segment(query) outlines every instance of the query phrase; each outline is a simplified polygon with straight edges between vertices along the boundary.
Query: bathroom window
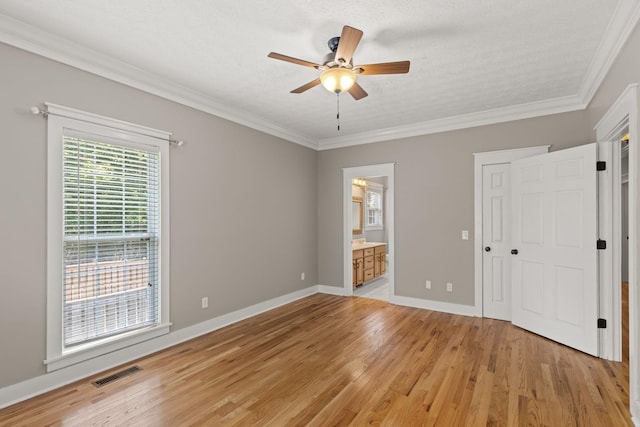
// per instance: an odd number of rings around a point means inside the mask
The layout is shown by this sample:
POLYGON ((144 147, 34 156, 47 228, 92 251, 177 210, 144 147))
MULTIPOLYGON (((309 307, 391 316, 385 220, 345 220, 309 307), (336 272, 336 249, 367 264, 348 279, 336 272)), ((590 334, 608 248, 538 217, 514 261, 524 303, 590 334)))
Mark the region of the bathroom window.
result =
POLYGON ((365 230, 379 230, 383 229, 383 186, 376 183, 367 183, 366 192, 366 219, 365 230))

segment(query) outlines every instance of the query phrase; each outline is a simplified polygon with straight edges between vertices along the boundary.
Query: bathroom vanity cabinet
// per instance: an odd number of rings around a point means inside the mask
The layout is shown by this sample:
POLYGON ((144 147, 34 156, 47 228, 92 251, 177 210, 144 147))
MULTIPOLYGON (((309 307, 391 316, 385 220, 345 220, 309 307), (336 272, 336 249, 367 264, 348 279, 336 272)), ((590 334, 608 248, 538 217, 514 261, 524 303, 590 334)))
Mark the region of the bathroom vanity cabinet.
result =
POLYGON ((359 286, 366 282, 385 274, 386 270, 386 243, 368 242, 355 244, 352 247, 352 260, 353 268, 352 281, 354 287, 359 286))

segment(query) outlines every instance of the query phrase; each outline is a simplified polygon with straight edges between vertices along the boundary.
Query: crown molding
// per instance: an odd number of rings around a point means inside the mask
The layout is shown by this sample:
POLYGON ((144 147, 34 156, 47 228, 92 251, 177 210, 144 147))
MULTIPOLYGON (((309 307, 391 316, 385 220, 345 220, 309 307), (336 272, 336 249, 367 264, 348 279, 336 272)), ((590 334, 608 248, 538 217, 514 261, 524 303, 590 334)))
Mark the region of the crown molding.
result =
POLYGON ((586 106, 579 97, 575 96, 570 96, 500 108, 462 115, 421 122, 340 137, 322 139, 318 143, 318 150, 324 150, 383 141, 437 133, 511 121, 580 110, 584 109, 586 106))
POLYGON ((640 0, 619 0, 603 36, 578 91, 578 96, 582 99, 585 106, 589 105, 617 57, 631 34, 634 30, 640 19, 640 0))
POLYGON ((318 141, 318 150, 323 150, 430 134, 541 116, 585 109, 591 101, 629 37, 640 20, 640 0, 619 0, 605 32, 576 95, 467 114, 394 127, 340 137, 322 139, 318 141))
POLYGON ((246 111, 231 109, 189 88, 177 84, 113 58, 85 47, 75 42, 49 33, 0 13, 0 42, 10 45, 132 87, 222 118, 239 124, 317 150, 317 144, 313 139, 293 132, 257 117, 249 115, 246 111))
POLYGON ((640 20, 640 0, 619 0, 603 37, 576 95, 466 114, 337 137, 318 139, 294 132, 286 128, 249 114, 245 111, 224 106, 215 100, 193 90, 132 66, 80 45, 70 40, 54 35, 0 13, 0 41, 13 46, 176 102, 273 136, 287 140, 315 150, 325 150, 462 129, 584 109, 588 106, 610 69, 615 59, 640 20))

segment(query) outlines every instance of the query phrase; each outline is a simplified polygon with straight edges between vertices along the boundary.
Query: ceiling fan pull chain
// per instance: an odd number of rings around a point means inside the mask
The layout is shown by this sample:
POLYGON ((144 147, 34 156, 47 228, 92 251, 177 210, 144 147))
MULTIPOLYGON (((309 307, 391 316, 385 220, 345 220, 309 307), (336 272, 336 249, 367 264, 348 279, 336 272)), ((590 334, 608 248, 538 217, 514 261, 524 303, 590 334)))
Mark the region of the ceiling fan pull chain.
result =
POLYGON ((340 131, 340 121, 339 104, 339 93, 337 93, 337 130, 340 131))

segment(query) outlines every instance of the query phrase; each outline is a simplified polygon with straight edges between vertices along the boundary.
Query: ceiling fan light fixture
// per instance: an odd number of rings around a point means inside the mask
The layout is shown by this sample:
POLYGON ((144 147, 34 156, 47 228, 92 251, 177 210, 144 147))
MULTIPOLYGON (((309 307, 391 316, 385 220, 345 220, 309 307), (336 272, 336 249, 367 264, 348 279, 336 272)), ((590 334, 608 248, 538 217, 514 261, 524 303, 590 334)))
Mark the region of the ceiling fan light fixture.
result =
POLYGON ((352 87, 356 80, 356 75, 351 69, 340 67, 326 69, 320 76, 321 85, 329 91, 338 94, 342 92, 347 91, 352 87))

